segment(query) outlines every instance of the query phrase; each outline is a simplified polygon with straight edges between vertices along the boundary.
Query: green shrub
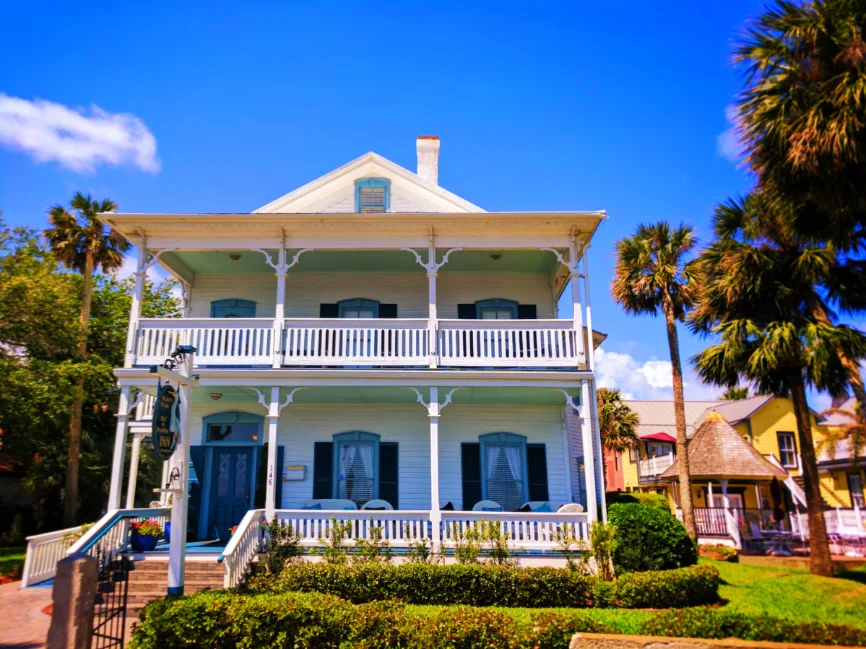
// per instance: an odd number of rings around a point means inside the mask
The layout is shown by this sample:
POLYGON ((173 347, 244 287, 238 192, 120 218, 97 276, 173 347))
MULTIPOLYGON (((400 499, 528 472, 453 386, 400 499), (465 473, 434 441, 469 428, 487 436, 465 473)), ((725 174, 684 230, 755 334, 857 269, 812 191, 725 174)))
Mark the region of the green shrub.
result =
POLYGON ((697 563, 697 546, 689 537, 683 525, 669 513, 663 511, 656 507, 639 504, 614 504, 609 509, 609 522, 617 527, 617 546, 614 553, 614 565, 617 573, 654 570, 668 570, 690 566, 697 563))
POLYGON ((732 637, 753 641, 820 644, 831 645, 866 646, 866 631, 846 626, 821 623, 794 623, 783 619, 760 615, 756 616, 710 608, 692 608, 679 610, 664 611, 654 615, 643 623, 640 630, 640 634, 660 636, 722 639, 732 637))
POLYGON ((337 596, 357 604, 378 601, 394 600, 409 604, 525 607, 530 608, 557 607, 578 608, 618 606, 624 608, 657 608, 669 606, 694 606, 718 601, 718 570, 710 565, 680 570, 627 575, 611 583, 571 570, 545 567, 535 568, 483 565, 446 565, 412 564, 395 565, 367 564, 344 566, 319 563, 289 565, 274 585, 277 591, 317 592, 337 596))
POLYGON ((614 585, 617 606, 621 608, 675 608, 715 603, 718 599, 718 591, 720 578, 718 570, 713 566, 706 565, 667 571, 639 572, 624 574, 617 579, 614 585))
POLYGON ((513 617, 495 611, 472 608, 457 608, 440 612, 418 628, 413 639, 413 646, 430 648, 443 647, 450 649, 489 649, 493 647, 500 649, 521 649, 525 647, 524 639, 526 632, 513 617))
POLYGON ((636 492, 609 492, 605 497, 608 508, 614 504, 631 504, 635 503, 653 507, 660 509, 668 513, 672 513, 670 503, 668 499, 664 494, 636 492))
POLYGON ((527 646, 548 649, 568 649, 570 645, 570 640, 575 633, 606 633, 617 634, 618 630, 593 618, 586 614, 579 614, 538 613, 532 616, 532 626, 527 635, 527 646))

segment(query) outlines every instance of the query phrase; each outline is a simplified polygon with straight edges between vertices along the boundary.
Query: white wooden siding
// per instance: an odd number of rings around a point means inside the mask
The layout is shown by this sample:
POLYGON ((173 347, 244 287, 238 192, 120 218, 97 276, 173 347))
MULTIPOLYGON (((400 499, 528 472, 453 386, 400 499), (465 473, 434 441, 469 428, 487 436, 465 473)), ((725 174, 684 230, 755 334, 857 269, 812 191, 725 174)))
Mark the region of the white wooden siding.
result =
MULTIPOLYGON (((319 317, 319 304, 334 303, 344 299, 361 297, 398 304, 398 318, 426 318, 428 314, 427 277, 422 273, 290 273, 286 282, 285 317, 306 318, 319 317)), ((446 272, 439 273, 437 286, 439 317, 446 319, 457 319, 457 304, 498 297, 514 300, 520 303, 537 305, 537 317, 542 319, 555 317, 554 305, 547 277, 540 273, 498 273, 446 272)), ((276 297, 276 278, 271 273, 230 275, 218 274, 196 276, 192 292, 189 317, 210 317, 210 302, 219 299, 239 298, 256 301, 256 317, 273 317, 276 297)))
MULTIPOLYGON (((417 404, 292 404, 283 411, 279 424, 279 444, 285 447, 284 465, 305 465, 305 480, 281 482, 284 508, 297 508, 312 497, 314 442, 331 442, 335 433, 358 430, 380 434, 380 442, 398 442, 400 509, 428 509, 430 505, 429 421, 425 410, 417 404)), ((462 507, 461 442, 478 442, 479 435, 492 432, 510 432, 526 436, 528 443, 545 443, 547 460, 549 499, 555 502, 568 502, 567 475, 563 455, 561 410, 559 406, 448 405, 440 420, 440 490, 441 504, 451 501, 458 510, 462 507)), ((265 414, 262 408, 237 408, 227 404, 194 404, 191 425, 191 445, 201 444, 203 417, 217 412, 239 410, 259 415, 265 414)))

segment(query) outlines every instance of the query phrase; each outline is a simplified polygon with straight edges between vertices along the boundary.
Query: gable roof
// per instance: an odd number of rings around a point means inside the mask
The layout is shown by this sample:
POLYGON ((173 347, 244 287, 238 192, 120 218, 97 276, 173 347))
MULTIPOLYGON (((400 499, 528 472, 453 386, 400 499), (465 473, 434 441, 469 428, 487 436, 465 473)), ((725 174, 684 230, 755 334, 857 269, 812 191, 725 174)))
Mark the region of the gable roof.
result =
POLYGON ((723 416, 727 422, 734 425, 749 418, 765 405, 774 399, 773 395, 757 395, 749 398, 739 400, 722 402, 709 408, 700 418, 701 422, 712 411, 717 412, 723 416))
POLYGON ((388 177, 392 182, 392 211, 419 212, 465 212, 484 213, 483 209, 437 185, 425 181, 416 174, 373 152, 369 152, 344 165, 257 209, 253 213, 291 213, 354 212, 354 180, 366 177, 388 177), (401 197, 400 201, 393 200, 395 195, 401 197), (347 202, 352 206, 346 210, 347 202))
MULTIPOLYGON (((725 419, 720 413, 713 411, 708 414, 688 445, 689 474, 694 478, 716 479, 731 478, 770 480, 774 478, 784 479, 789 476, 785 471, 774 466, 746 441, 725 419)), ((659 477, 663 480, 675 480, 678 475, 678 459, 659 477)))
MULTIPOLYGON (((640 400, 625 400, 624 403, 632 409, 638 416, 640 422, 637 427, 637 433, 639 437, 643 438, 656 433, 665 433, 676 439, 676 424, 673 400, 646 401, 640 400)), ((704 414, 712 407, 727 402, 706 400, 708 401, 684 401, 688 437, 692 437, 694 433, 694 426, 702 420, 704 414)))
MULTIPOLYGON (((842 414, 834 413, 828 415, 819 422, 821 425, 834 427, 843 426, 851 423, 851 420, 842 414)), ((852 396, 840 405, 838 409, 848 411, 852 413, 855 413, 856 399, 852 396)))

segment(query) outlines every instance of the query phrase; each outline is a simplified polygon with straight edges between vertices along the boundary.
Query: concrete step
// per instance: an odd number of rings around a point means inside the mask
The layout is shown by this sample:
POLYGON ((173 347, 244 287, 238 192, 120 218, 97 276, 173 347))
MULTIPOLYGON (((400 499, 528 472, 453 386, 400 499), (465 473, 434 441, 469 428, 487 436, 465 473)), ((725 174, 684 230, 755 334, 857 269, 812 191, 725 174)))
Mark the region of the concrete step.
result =
MULTIPOLYGON (((153 600, 164 598, 166 594, 168 578, 168 561, 156 559, 134 560, 128 577, 127 612, 134 613, 153 600)), ((187 560, 184 571, 185 581, 184 589, 186 593, 196 592, 206 589, 221 589, 224 584, 224 566, 216 562, 216 557, 203 560, 193 561, 187 560)))

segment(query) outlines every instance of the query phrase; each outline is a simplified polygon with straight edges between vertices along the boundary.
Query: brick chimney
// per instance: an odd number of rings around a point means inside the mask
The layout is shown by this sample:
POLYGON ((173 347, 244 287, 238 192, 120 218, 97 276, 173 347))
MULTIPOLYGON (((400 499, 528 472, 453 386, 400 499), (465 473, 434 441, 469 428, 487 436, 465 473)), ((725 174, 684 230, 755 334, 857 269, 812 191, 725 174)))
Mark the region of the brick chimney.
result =
POLYGON ((417 167, 417 175, 424 180, 438 186, 438 165, 440 142, 438 136, 418 136, 416 146, 418 162, 417 167))

